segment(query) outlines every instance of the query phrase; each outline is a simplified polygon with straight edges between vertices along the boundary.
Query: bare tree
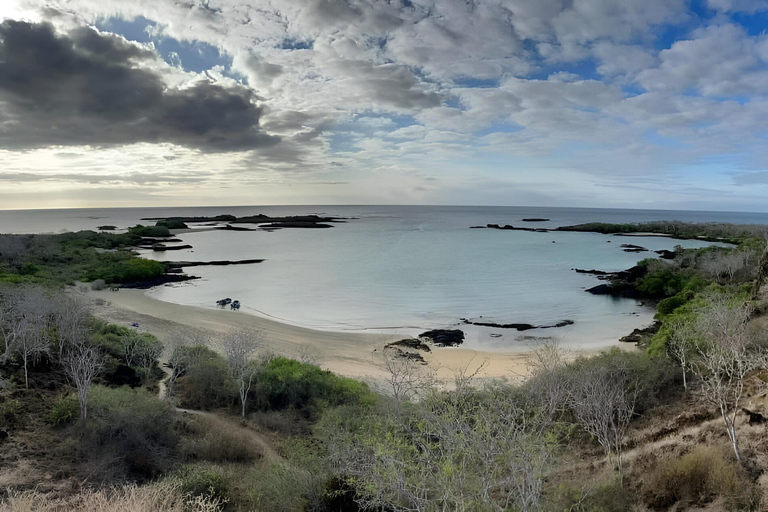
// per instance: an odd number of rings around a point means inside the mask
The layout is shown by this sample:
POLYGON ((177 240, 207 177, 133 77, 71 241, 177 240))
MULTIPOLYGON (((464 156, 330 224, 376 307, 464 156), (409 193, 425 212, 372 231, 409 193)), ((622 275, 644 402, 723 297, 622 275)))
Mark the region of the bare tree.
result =
POLYGON ((51 300, 47 293, 41 288, 32 286, 22 286, 20 287, 9 287, 2 290, 0 310, 0 330, 5 344, 2 358, 3 362, 12 354, 18 355, 22 360, 25 378, 25 385, 29 389, 29 381, 28 376, 30 364, 35 364, 40 357, 49 351, 49 338, 47 330, 50 313, 51 300))
POLYGON ((611 455, 615 453, 620 477, 623 477, 623 441, 630 421, 634 414, 639 392, 639 385, 630 375, 629 369, 619 366, 610 366, 606 365, 582 370, 573 375, 569 402, 571 409, 582 428, 595 437, 604 450, 607 458, 611 462, 611 455))
POLYGON ((186 373, 197 361, 196 352, 189 349, 194 346, 209 346, 211 342, 211 333, 204 331, 197 330, 186 333, 177 333, 173 334, 167 346, 168 358, 164 366, 172 370, 167 381, 165 398, 169 400, 173 398, 175 385, 177 379, 186 373))
POLYGON ((691 366, 691 360, 695 353, 697 336, 694 328, 687 324, 678 322, 671 325, 672 333, 667 342, 667 348, 668 354, 681 366, 684 388, 685 392, 688 390, 687 383, 687 374, 691 366))
POLYGON ((93 380, 102 370, 104 366, 104 359, 102 355, 96 348, 89 344, 85 343, 81 343, 76 345, 69 347, 62 358, 62 365, 66 373, 70 378, 76 387, 80 407, 81 423, 84 428, 86 424, 88 408, 88 393, 93 380))
POLYGON ((242 331, 232 331, 226 334, 220 343, 227 359, 228 366, 232 374, 239 383, 239 394, 241 402, 241 418, 245 418, 248 395, 256 373, 255 365, 250 364, 250 360, 262 343, 262 333, 254 331, 240 330, 242 331))
POLYGON ((705 400, 718 408, 737 460, 742 461, 736 430, 737 414, 744 394, 745 380, 749 374, 763 365, 765 357, 765 350, 754 343, 749 334, 748 324, 753 309, 746 303, 735 303, 731 297, 725 294, 708 296, 707 302, 698 312, 696 330, 701 339, 691 366, 692 371, 701 381, 701 395, 705 400))
POLYGON ((554 420, 558 414, 567 408, 571 382, 566 367, 568 362, 573 356, 573 352, 562 344, 560 340, 552 339, 534 347, 529 356, 528 363, 528 377, 525 384, 528 391, 527 395, 534 403, 534 408, 542 411, 549 421, 554 420))
POLYGON ((121 337, 126 365, 131 366, 138 366, 147 370, 151 369, 155 361, 160 357, 164 350, 164 346, 153 336, 147 333, 139 333, 135 332, 128 336, 121 337))
POLYGON ((67 347, 84 342, 87 338, 89 333, 90 311, 87 303, 80 298, 64 294, 59 294, 52 299, 52 322, 58 337, 58 345, 57 349, 60 360, 67 347))
POLYGON ((385 372, 386 383, 395 401, 396 408, 399 413, 403 404, 416 399, 421 396, 435 384, 435 376, 433 371, 424 365, 412 359, 403 356, 403 352, 393 347, 384 349, 381 367, 385 372))

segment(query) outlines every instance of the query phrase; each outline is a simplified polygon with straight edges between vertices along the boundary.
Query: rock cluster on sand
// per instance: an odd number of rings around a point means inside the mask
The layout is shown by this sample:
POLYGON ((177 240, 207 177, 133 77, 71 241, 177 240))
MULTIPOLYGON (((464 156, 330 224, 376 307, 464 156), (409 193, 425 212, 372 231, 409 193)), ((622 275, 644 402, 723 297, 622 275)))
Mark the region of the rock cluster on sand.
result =
POLYGON ((429 340, 437 346, 442 347, 452 347, 457 346, 463 343, 465 338, 464 332, 458 329, 435 329, 420 334, 418 338, 424 338, 429 340))

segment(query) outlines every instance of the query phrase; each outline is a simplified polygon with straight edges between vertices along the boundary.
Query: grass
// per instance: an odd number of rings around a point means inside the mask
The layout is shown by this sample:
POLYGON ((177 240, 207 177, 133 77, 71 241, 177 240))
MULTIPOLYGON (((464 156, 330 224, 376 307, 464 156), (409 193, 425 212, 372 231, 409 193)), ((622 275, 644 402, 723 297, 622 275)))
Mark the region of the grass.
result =
POLYGON ((130 485, 109 489, 86 489, 74 495, 63 497, 36 491, 12 492, 8 498, 0 503, 0 512, 63 512, 75 510, 82 512, 216 512, 221 510, 221 502, 207 497, 185 495, 181 480, 168 479, 161 482, 145 486, 130 485))
POLYGON ((246 428, 220 418, 204 415, 197 415, 196 417, 190 418, 186 426, 187 432, 180 449, 183 456, 190 460, 202 460, 219 463, 226 462, 243 463, 258 460, 262 455, 258 447, 253 441, 252 435, 246 428))

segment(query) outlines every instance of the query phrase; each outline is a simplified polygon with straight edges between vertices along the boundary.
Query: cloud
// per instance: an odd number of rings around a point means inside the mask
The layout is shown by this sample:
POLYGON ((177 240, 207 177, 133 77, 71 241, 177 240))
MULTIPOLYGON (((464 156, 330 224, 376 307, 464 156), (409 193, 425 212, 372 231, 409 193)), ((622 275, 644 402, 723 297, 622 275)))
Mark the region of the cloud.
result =
POLYGON ((6 20, 0 26, 0 144, 3 148, 24 149, 56 145, 69 146, 87 145, 96 146, 124 145, 140 142, 166 142, 210 152, 251 150, 276 144, 280 140, 265 133, 259 125, 263 109, 256 105, 254 92, 242 86, 198 80, 183 87, 169 87, 160 71, 157 55, 152 49, 128 42, 118 36, 100 33, 90 28, 82 27, 58 35, 51 24, 6 20))

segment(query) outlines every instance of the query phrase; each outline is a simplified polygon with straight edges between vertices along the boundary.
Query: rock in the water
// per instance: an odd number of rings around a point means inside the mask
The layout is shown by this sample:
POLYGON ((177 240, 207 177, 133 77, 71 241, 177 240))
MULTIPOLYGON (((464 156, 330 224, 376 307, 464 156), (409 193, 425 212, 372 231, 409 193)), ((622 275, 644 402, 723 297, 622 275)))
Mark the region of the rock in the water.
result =
POLYGON ((671 260, 675 258, 676 257, 676 253, 675 251, 663 250, 658 250, 653 252, 660 255, 658 256, 663 259, 667 259, 671 260))
POLYGON ((425 338, 431 340, 436 345, 442 347, 450 347, 457 346, 463 343, 465 336, 464 332, 458 329, 435 329, 420 334, 418 338, 425 338))
POLYGON ((551 220, 547 218, 523 218, 522 221, 525 222, 545 222, 551 220))

